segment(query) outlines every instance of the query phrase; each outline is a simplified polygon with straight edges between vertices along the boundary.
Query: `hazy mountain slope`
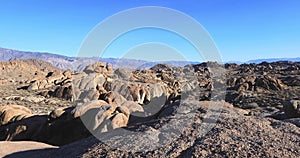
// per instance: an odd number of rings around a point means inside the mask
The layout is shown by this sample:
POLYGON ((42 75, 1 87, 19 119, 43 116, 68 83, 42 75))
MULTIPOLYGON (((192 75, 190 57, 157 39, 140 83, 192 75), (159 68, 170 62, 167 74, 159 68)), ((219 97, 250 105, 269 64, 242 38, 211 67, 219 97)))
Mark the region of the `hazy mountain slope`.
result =
MULTIPOLYGON (((61 69, 82 70, 86 66, 95 62, 100 61, 106 63, 112 64, 114 68, 118 68, 139 69, 147 69, 159 63, 167 64, 175 66, 184 66, 190 64, 197 64, 200 62, 180 61, 170 61, 154 62, 150 62, 142 60, 129 59, 107 58, 87 57, 70 57, 56 54, 48 53, 35 52, 21 51, 3 48, 0 48, 0 61, 9 61, 15 59, 38 59, 46 61, 61 69)), ((300 57, 296 58, 277 58, 261 59, 251 60, 244 62, 235 61, 233 62, 224 62, 227 63, 235 63, 239 64, 246 63, 260 63, 266 61, 266 62, 287 61, 300 61, 300 57)))
POLYGON ((296 58, 274 58, 264 59, 260 59, 250 60, 245 63, 256 63, 267 62, 271 63, 269 62, 285 61, 289 61, 296 62, 300 61, 300 57, 296 58))
MULTIPOLYGON (((159 63, 157 62, 151 62, 140 60, 128 59, 106 58, 89 57, 71 57, 60 55, 48 53, 32 52, 13 50, 11 49, 0 48, 0 61, 9 61, 17 58, 18 59, 38 59, 43 60, 49 62, 55 66, 59 68, 64 69, 81 70, 86 66, 95 62, 99 61, 104 62, 110 64, 112 64, 114 68, 118 68, 139 69, 146 69, 152 67, 157 64, 159 63)), ((161 63, 168 64, 176 66, 183 66, 189 64, 196 64, 199 62, 177 61, 166 61, 162 62, 158 62, 161 63)))

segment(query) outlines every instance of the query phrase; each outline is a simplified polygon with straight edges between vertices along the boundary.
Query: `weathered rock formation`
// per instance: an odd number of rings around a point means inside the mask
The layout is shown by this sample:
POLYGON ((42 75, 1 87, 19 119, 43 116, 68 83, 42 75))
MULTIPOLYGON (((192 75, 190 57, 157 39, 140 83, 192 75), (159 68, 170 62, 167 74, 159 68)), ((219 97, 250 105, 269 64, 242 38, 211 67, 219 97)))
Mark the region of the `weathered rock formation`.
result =
POLYGON ((9 105, 5 106, 0 106, 0 126, 3 125, 14 122, 19 121, 25 118, 32 116, 32 111, 29 109, 23 106, 15 105, 9 105))
MULTIPOLYGON (((132 70, 119 69, 113 70, 111 65, 104 63, 98 62, 88 66, 81 71, 67 71, 42 68, 35 62, 36 66, 31 68, 38 73, 31 72, 29 76, 23 76, 8 85, 0 85, 5 92, 0 91, 0 104, 0 140, 26 140, 37 141, 60 146, 75 142, 52 152, 55 156, 61 154, 65 156, 97 156, 103 154, 116 157, 122 156, 127 157, 133 156, 148 157, 154 156, 177 157, 203 156, 230 157, 252 156, 273 157, 297 157, 299 153, 299 94, 300 90, 299 83, 300 63, 281 62, 254 64, 227 64, 223 65, 213 62, 178 67, 162 64, 157 65, 147 70, 132 70), (104 140, 107 145, 97 142, 90 134, 104 138, 112 138, 104 140), (157 149, 151 143, 166 143, 157 149), (41 114, 38 109, 49 106, 46 112, 41 114), (121 146, 124 150, 116 150, 114 145, 121 146), (205 137, 201 137, 204 130, 208 130, 205 137), (73 154, 68 155, 62 150, 65 149, 73 154), (113 135, 119 132, 124 135, 113 135), (17 105, 9 105, 13 102, 17 105), (81 149, 84 145, 86 150, 81 149), (136 133, 131 135, 127 133, 136 133), (122 138, 131 138, 126 140, 122 138)), ((21 69, 17 60, 6 64, 3 73, 8 74, 21 69)))

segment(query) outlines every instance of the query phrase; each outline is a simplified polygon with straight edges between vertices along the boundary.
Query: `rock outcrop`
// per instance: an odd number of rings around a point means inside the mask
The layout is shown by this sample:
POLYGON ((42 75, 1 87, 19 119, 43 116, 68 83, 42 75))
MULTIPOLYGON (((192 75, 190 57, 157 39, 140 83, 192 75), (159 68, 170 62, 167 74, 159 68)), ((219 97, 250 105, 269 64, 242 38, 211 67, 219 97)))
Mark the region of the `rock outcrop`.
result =
POLYGON ((53 150, 58 148, 55 146, 48 145, 48 144, 30 141, 20 141, 16 142, 8 141, 0 141, 0 157, 9 157, 13 155, 18 154, 18 156, 13 156, 16 157, 43 157, 44 153, 42 153, 53 150), (33 153, 28 152, 29 151, 37 151, 33 153), (41 150, 40 152, 37 150, 41 150))
POLYGON ((2 126, 6 124, 11 123, 22 120, 23 119, 32 116, 32 111, 29 109, 23 106, 17 105, 8 105, 6 106, 0 106, 0 126, 2 126))
POLYGON ((45 77, 45 78, 37 80, 32 80, 31 83, 27 89, 30 90, 37 90, 44 89, 52 87, 56 85, 62 85, 67 83, 71 83, 71 77, 72 79, 71 72, 72 71, 63 71, 65 72, 57 71, 52 71, 54 72, 49 72, 45 77))
POLYGON ((112 157, 195 157, 199 156, 218 157, 245 157, 249 156, 274 157, 299 157, 299 96, 300 88, 298 83, 300 68, 300 63, 281 62, 254 64, 228 64, 222 65, 215 62, 210 62, 179 67, 163 64, 156 65, 149 69, 134 70, 120 69, 113 70, 111 65, 105 63, 97 62, 84 68, 80 71, 63 70, 46 68, 43 62, 32 62, 14 60, 5 64, 0 72, 11 77, 1 76, 0 80, 6 83, 0 85, 0 135, 0 140, 13 141, 37 141, 61 147, 61 149, 53 149, 45 155, 68 157, 80 156, 87 157, 105 156, 112 157), (25 70, 20 65, 28 66, 32 71, 25 70), (17 75, 11 73, 17 71, 17 75), (99 138, 101 142, 94 138, 99 138))
POLYGON ((276 91, 283 90, 285 86, 280 79, 266 75, 264 76, 257 76, 259 77, 254 76, 250 76, 238 78, 232 78, 228 80, 227 84, 233 89, 237 91, 255 91, 272 90, 276 91))

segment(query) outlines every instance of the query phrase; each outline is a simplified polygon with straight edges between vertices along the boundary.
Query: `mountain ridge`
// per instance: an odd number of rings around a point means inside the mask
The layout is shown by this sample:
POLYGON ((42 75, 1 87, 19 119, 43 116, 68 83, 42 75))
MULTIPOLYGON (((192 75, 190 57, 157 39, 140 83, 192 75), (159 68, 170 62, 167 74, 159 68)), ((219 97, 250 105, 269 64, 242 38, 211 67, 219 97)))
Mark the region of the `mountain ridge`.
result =
POLYGON ((21 51, 17 50, 2 48, 0 46, 0 61, 9 61, 17 58, 18 59, 38 59, 46 61, 61 69, 81 70, 91 63, 100 62, 98 61, 103 62, 107 64, 111 64, 116 68, 140 69, 146 69, 152 67, 157 64, 159 63, 170 64, 174 66, 184 66, 190 64, 197 64, 200 62, 182 61, 169 61, 155 62, 151 62, 143 60, 130 59, 122 58, 121 59, 117 58, 109 58, 87 57, 70 57, 62 55, 50 53, 40 52, 21 51))
MULTIPOLYGON (((119 58, 109 58, 87 57, 71 57, 63 55, 53 53, 43 52, 39 52, 23 51, 11 49, 3 48, 0 47, 0 61, 9 61, 15 59, 38 59, 46 61, 61 69, 82 70, 86 66, 92 63, 99 62, 103 62, 107 64, 112 64, 116 68, 140 69, 146 69, 152 67, 157 64, 161 63, 163 64, 167 64, 175 66, 184 66, 190 64, 198 64, 201 62, 191 61, 168 61, 154 62, 142 60, 133 59, 119 58)), ((238 64, 249 63, 255 63, 257 64, 263 62, 289 61, 296 62, 300 61, 300 57, 295 58, 278 58, 258 59, 250 60, 245 62, 237 61, 228 61, 222 63, 234 63, 238 64)))

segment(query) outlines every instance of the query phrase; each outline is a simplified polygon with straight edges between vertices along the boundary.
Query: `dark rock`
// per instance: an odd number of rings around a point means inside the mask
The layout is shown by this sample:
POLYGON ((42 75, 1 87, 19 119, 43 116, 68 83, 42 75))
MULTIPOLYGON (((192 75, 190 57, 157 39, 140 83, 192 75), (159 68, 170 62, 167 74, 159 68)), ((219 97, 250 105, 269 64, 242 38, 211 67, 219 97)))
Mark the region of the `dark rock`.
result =
POLYGON ((300 101, 298 100, 291 100, 289 101, 285 101, 283 105, 284 105, 283 108, 283 109, 285 113, 288 118, 300 118, 300 101))

